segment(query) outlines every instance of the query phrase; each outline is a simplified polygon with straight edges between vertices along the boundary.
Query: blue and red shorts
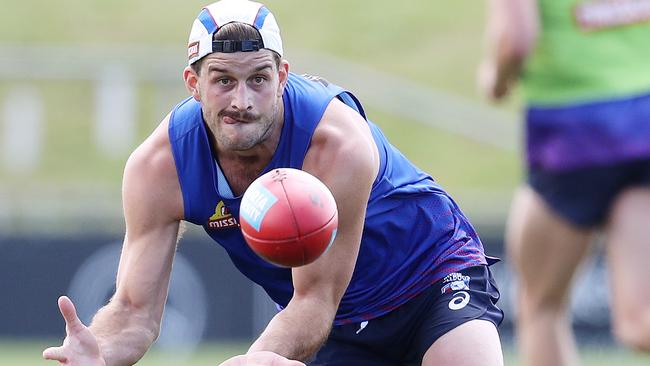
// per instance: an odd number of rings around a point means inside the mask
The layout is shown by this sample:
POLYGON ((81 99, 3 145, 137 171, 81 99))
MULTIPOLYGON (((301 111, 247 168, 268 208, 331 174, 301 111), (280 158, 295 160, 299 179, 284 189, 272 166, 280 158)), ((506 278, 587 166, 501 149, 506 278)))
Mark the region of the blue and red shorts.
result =
POLYGON ((333 328, 327 341, 308 365, 313 366, 327 365, 332 366, 379 366, 420 365, 424 355, 431 345, 443 335, 458 326, 471 320, 478 319, 488 320, 498 326, 503 319, 503 312, 495 305, 500 295, 488 266, 474 266, 448 275, 408 302, 391 312, 380 317, 365 322, 341 325, 333 328))

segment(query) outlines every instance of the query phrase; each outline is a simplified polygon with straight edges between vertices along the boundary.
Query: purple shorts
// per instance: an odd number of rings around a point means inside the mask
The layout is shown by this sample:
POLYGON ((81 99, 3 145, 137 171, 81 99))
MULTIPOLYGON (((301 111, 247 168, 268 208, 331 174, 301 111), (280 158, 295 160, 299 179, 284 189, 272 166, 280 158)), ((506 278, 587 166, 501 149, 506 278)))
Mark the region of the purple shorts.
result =
POLYGON ((650 93, 628 98, 593 102, 555 107, 529 107, 526 114, 527 156, 529 168, 556 172, 588 167, 611 165, 627 161, 650 158, 650 93))
POLYGON ((559 172, 533 168, 528 171, 528 183, 535 191, 539 193, 551 208, 562 217, 577 226, 585 228, 600 226, 606 221, 609 212, 615 200, 621 192, 628 188, 635 187, 650 187, 650 158, 604 166, 588 167, 559 172))

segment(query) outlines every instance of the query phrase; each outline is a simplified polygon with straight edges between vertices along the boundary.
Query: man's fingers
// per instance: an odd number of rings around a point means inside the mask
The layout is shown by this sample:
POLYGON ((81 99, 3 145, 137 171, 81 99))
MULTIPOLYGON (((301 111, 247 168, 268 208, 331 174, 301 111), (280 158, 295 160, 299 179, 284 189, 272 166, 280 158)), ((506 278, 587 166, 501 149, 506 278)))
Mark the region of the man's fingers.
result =
POLYGON ((63 347, 50 347, 43 351, 42 356, 44 359, 49 360, 54 360, 63 363, 67 361, 67 358, 64 353, 63 347))
POLYGON ((66 296, 61 296, 58 300, 58 305, 61 313, 66 323, 66 325, 70 330, 74 332, 78 331, 84 327, 83 323, 80 320, 77 315, 75 307, 71 300, 66 296))

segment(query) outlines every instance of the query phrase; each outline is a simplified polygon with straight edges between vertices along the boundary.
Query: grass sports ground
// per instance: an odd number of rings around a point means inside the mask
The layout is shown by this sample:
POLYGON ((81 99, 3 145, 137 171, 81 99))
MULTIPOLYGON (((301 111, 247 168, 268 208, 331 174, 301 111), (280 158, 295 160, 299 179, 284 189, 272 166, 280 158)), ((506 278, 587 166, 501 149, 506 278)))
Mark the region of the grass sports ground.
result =
MULTIPOLYGON (((321 54, 343 59, 350 68, 361 66, 377 72, 377 77, 357 80, 361 99, 378 86, 398 91, 409 85, 415 85, 460 102, 459 116, 479 116, 474 120, 455 119, 453 114, 428 117, 426 110, 416 119, 418 105, 405 103, 389 110, 379 103, 366 104, 368 114, 406 155, 431 174, 452 194, 475 222, 499 225, 503 222, 510 195, 521 178, 518 150, 481 142, 450 130, 437 128, 426 120, 452 127, 472 123, 481 129, 481 117, 492 111, 475 93, 475 71, 482 49, 484 1, 409 0, 405 2, 327 0, 269 0, 264 3, 274 12, 282 29, 286 58, 308 54, 315 60, 321 54)), ((10 196, 19 213, 42 193, 68 200, 69 192, 93 192, 86 197, 96 201, 96 207, 108 206, 107 212, 119 215, 119 192, 123 165, 131 148, 146 136, 165 115, 154 106, 157 85, 151 81, 137 84, 136 136, 132 145, 122 154, 108 156, 96 148, 92 135, 93 101, 93 82, 85 78, 29 78, 29 67, 24 76, 42 97, 46 120, 41 141, 40 161, 34 170, 17 174, 0 166, 0 193, 10 196)), ((0 46, 60 46, 72 51, 89 47, 115 49, 160 46, 178 51, 177 94, 184 95, 180 73, 190 24, 206 1, 98 0, 74 0, 54 1, 24 0, 6 2, 0 15, 0 46)), ((245 350, 245 343, 206 344, 189 357, 153 350, 138 365, 210 365, 245 350)), ((0 339, 0 365, 25 366, 53 364, 41 360, 40 353, 45 346, 57 344, 61 341, 0 339)), ((583 348, 585 366, 613 365, 622 366, 650 365, 650 359, 614 348, 583 348)), ((324 59, 319 63, 294 63, 295 69, 330 78, 331 63, 324 59)), ((0 102, 14 89, 26 83, 20 75, 0 79, 0 102)), ((517 96, 499 109, 510 118, 511 128, 516 131, 517 96)), ((45 232, 53 227, 76 232, 74 217, 72 221, 41 226, 45 232)), ((30 218, 15 217, 8 228, 20 232, 22 223, 30 218)), ((30 64, 31 71, 39 71, 49 60, 45 58, 30 64)), ((511 345, 507 350, 507 365, 517 365, 511 345)), ((444 108, 448 103, 432 97, 430 106, 444 108)), ((119 224, 106 230, 121 231, 119 224)), ((331 80, 346 86, 346 80, 331 80)), ((159 61, 152 56, 151 63, 159 61)))
MULTIPOLYGON (((222 343, 214 344, 210 343, 204 345, 191 355, 180 355, 173 353, 163 352, 152 350, 137 364, 143 366, 187 366, 214 365, 221 361, 245 351, 247 345, 243 343, 222 343)), ((0 364, 16 366, 36 366, 54 364, 46 362, 39 357, 44 347, 51 345, 43 341, 35 342, 6 342, 0 342, 0 364)), ((632 353, 620 350, 586 348, 582 350, 583 354, 583 365, 588 366, 641 366, 650 364, 650 357, 632 354, 632 353)), ((517 366, 516 356, 512 349, 506 348, 506 365, 517 366)))

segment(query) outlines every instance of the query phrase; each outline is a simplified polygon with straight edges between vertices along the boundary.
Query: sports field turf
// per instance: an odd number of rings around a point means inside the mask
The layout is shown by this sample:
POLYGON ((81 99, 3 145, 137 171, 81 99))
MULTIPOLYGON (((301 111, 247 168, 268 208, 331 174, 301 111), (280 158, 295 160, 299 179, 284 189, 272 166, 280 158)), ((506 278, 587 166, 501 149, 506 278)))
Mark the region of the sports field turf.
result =
MULTIPOLYGON (((165 352, 154 350, 149 353, 136 365, 143 366, 188 366, 215 365, 221 361, 245 351, 247 345, 243 343, 211 343, 202 345, 195 353, 189 355, 179 352, 165 352)), ((50 345, 46 342, 0 342, 0 365, 25 366, 54 365, 53 362, 46 362, 40 358, 41 351, 45 347, 50 345)), ((606 348, 594 349, 583 349, 583 366, 637 366, 650 365, 650 356, 636 355, 622 350, 606 348)), ((512 351, 508 349, 506 353, 506 365, 511 366, 519 365, 512 351)))

